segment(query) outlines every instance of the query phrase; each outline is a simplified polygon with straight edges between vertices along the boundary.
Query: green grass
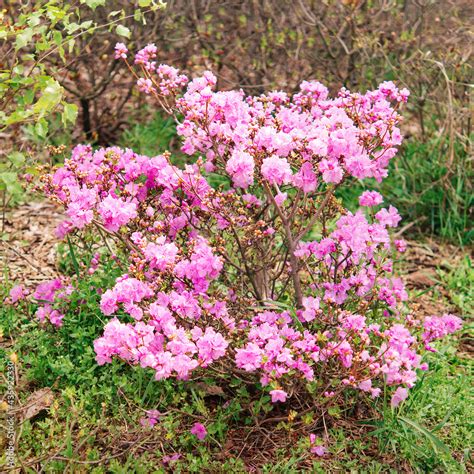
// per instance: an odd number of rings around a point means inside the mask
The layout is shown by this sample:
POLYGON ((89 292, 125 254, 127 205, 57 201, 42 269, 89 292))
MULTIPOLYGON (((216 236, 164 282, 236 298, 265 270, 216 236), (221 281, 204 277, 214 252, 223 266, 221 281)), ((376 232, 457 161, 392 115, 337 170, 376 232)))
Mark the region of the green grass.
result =
POLYGON ((449 268, 438 270, 439 279, 442 285, 447 291, 452 304, 459 308, 462 314, 467 316, 474 314, 474 270, 471 259, 469 255, 465 255, 458 265, 450 265, 448 261, 444 264, 449 268))
POLYGON ((167 150, 174 152, 178 150, 180 146, 178 137, 176 131, 174 118, 165 116, 161 112, 151 111, 146 108, 139 114, 142 116, 152 116, 144 123, 132 123, 123 133, 119 141, 119 146, 130 148, 137 153, 149 156, 155 156, 167 150))
POLYGON ((468 358, 457 354, 455 339, 438 345, 439 352, 426 358, 430 367, 429 372, 423 375, 412 390, 409 397, 396 413, 390 410, 385 411, 381 420, 371 434, 377 437, 382 451, 395 457, 404 459, 418 472, 465 472, 471 455, 473 418, 470 407, 472 402, 470 389, 472 373, 472 363, 468 358))

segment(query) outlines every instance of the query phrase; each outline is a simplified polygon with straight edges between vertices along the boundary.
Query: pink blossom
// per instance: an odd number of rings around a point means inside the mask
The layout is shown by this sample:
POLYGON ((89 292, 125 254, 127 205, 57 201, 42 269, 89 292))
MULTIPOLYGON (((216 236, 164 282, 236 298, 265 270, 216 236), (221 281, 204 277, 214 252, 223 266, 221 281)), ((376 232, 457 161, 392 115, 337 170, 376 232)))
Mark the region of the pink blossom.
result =
POLYGON ((103 222, 106 229, 113 232, 118 231, 121 226, 126 225, 129 221, 137 216, 136 205, 134 202, 125 201, 120 198, 115 198, 109 195, 99 204, 98 209, 103 222))
POLYGON ((285 201, 287 199, 288 195, 287 193, 283 193, 279 192, 274 198, 276 203, 279 207, 281 207, 285 201))
POLYGON ((445 314, 442 316, 432 316, 426 317, 423 323, 424 332, 422 336, 423 340, 427 343, 458 331, 462 326, 462 320, 457 316, 450 314, 445 314))
POLYGON ((117 43, 115 46, 115 59, 126 59, 127 57, 128 50, 124 43, 117 43))
POLYGON ((309 296, 303 298, 303 303, 304 311, 301 312, 301 320, 308 322, 314 320, 316 316, 316 311, 319 310, 319 306, 320 302, 319 298, 309 296))
POLYGON ((271 183, 280 185, 289 183, 292 175, 291 168, 288 162, 285 158, 281 158, 274 155, 264 159, 262 163, 261 171, 264 178, 268 180, 271 183))
POLYGON ((62 321, 65 316, 57 310, 53 308, 50 304, 46 304, 39 307, 35 314, 37 318, 41 323, 45 323, 48 319, 54 326, 60 327, 62 325, 62 321))
POLYGON ((162 415, 158 410, 148 410, 146 413, 146 417, 144 417, 140 418, 140 424, 145 427, 152 427, 158 423, 158 421, 162 415))
POLYGON ((175 263, 178 253, 178 249, 174 243, 166 243, 166 239, 165 236, 158 238, 156 243, 152 242, 147 244, 144 250, 144 255, 150 263, 150 268, 153 269, 157 268, 162 271, 170 267, 175 263))
POLYGON ((149 79, 140 78, 137 82, 138 89, 146 94, 150 94, 156 91, 156 89, 153 85, 153 82, 149 79))
POLYGON ((55 236, 59 239, 64 239, 69 232, 73 229, 73 225, 71 221, 67 220, 63 221, 59 224, 58 225, 55 230, 55 236))
POLYGON ((14 304, 21 300, 25 299, 25 298, 28 294, 23 285, 16 285, 10 290, 9 294, 11 303, 14 304))
POLYGON ((175 453, 171 455, 167 455, 163 456, 162 461, 163 464, 166 465, 176 461, 182 457, 182 455, 178 453, 175 453))
POLYGON ((372 387, 372 380, 368 379, 370 380, 366 380, 359 383, 359 389, 366 392, 371 391, 372 387))
POLYGON ((293 182, 295 186, 303 190, 304 193, 310 193, 316 190, 317 184, 317 178, 312 165, 310 162, 304 162, 301 167, 299 171, 293 177, 293 182))
POLYGON ((365 191, 360 195, 359 200, 359 204, 362 206, 372 207, 380 204, 383 202, 383 198, 381 194, 375 191, 365 191))
POLYGON ((254 183, 254 171, 255 165, 253 157, 248 153, 241 151, 234 151, 231 158, 227 161, 226 170, 232 178, 234 186, 242 188, 246 188, 254 183))
POLYGON ((343 170, 339 164, 334 160, 322 159, 319 165, 319 170, 322 174, 323 180, 327 183, 340 183, 343 177, 343 170))
POLYGON ((204 425, 198 422, 196 422, 192 427, 190 431, 191 433, 192 434, 196 436, 199 440, 204 440, 207 434, 207 431, 204 425))
POLYGON ((315 434, 311 433, 309 436, 310 446, 310 450, 312 454, 316 454, 317 456, 321 457, 325 455, 327 450, 325 446, 321 444, 321 440, 317 438, 315 434))
POLYGON ((87 225, 92 222, 94 214, 93 213, 93 209, 97 200, 97 194, 95 189, 91 189, 84 185, 81 188, 77 187, 70 189, 70 200, 66 212, 70 219, 72 225, 80 229, 84 228, 87 225))
POLYGON ((157 52, 157 47, 153 44, 149 44, 143 48, 139 51, 137 53, 135 57, 135 64, 138 64, 145 65, 151 61, 149 60, 156 58, 157 52))
POLYGON ((405 400, 408 396, 408 391, 407 389, 402 387, 398 387, 392 396, 391 401, 391 407, 394 408, 398 407, 401 402, 405 400))
POLYGON ((57 291, 63 287, 62 281, 58 278, 53 280, 42 283, 37 286, 33 296, 36 300, 41 301, 48 302, 50 303, 54 301, 55 295, 57 291))
POLYGON ((59 327, 62 326, 62 319, 63 321, 65 315, 57 310, 53 310, 49 315, 49 319, 51 323, 55 326, 59 327))
POLYGON ((392 227, 396 227, 401 219, 396 208, 390 205, 388 210, 384 208, 377 212, 376 217, 382 225, 392 227))
POLYGON ((312 446, 311 449, 311 453, 315 454, 320 457, 324 456, 325 455, 327 450, 326 447, 325 447, 321 445, 316 445, 318 446, 312 446))
POLYGON ((204 365, 207 365, 221 357, 225 355, 228 343, 221 334, 217 333, 213 328, 207 328, 204 334, 197 339, 196 344, 198 350, 200 359, 202 359, 204 365))
POLYGON ((270 392, 272 403, 281 402, 285 402, 287 398, 287 392, 286 392, 283 390, 277 389, 273 389, 275 390, 271 390, 270 392))
POLYGON ((407 243, 405 240, 401 239, 399 240, 395 240, 394 243, 396 248, 398 252, 402 253, 406 251, 407 247, 407 243))
POLYGON ((236 355, 235 359, 237 367, 242 368, 247 371, 251 371, 257 369, 261 361, 262 354, 262 350, 254 343, 250 343, 244 348, 236 350, 236 355))
POLYGON ((309 248, 310 252, 316 256, 316 258, 321 259, 325 256, 331 253, 336 251, 336 246, 335 241, 330 238, 325 238, 318 242, 314 242, 310 243, 309 248))

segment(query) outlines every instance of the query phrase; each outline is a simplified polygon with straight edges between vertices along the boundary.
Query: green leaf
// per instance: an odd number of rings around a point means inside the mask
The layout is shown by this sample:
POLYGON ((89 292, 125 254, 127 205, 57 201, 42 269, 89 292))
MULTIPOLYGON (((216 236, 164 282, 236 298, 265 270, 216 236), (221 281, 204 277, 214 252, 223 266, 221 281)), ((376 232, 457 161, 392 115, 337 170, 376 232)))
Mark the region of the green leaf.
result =
POLYGON ((46 137, 46 136, 48 132, 48 125, 47 121, 43 118, 42 118, 36 123, 35 127, 35 131, 38 135, 38 136, 42 138, 46 137))
POLYGON ((68 123, 73 124, 74 124, 77 118, 78 113, 78 109, 77 105, 64 103, 64 107, 62 115, 62 122, 66 127, 68 123))
POLYGON ((53 36, 54 41, 57 46, 61 45, 63 39, 62 35, 60 31, 54 31, 53 36))
POLYGON ((81 27, 82 26, 77 23, 70 23, 70 24, 66 26, 66 29, 67 33, 71 35, 80 29, 81 27))
POLYGON ((9 193, 13 195, 18 195, 22 193, 22 187, 18 181, 18 177, 17 173, 13 172, 2 172, 0 175, 0 183, 3 183, 4 187, 7 191, 9 193))
POLYGON ((23 96, 22 98, 18 100, 18 103, 24 105, 30 105, 33 103, 34 97, 34 89, 32 88, 24 91, 23 96))
POLYGON ((65 53, 64 49, 62 45, 61 44, 58 48, 58 50, 60 57, 64 64, 65 62, 66 64, 66 60, 65 53))
POLYGON ((143 16, 144 22, 145 20, 145 19, 140 9, 135 9, 134 14, 134 19, 135 21, 140 22, 143 16))
POLYGON ((47 80, 41 96, 38 101, 34 104, 33 108, 33 112, 42 116, 51 111, 60 103, 62 96, 63 92, 62 88, 58 82, 52 78, 48 78, 47 80))
POLYGON ((41 21, 42 12, 37 12, 35 13, 29 13, 27 22, 29 26, 33 27, 39 25, 41 21))
POLYGON ((425 436, 431 443, 434 449, 447 453, 450 452, 448 447, 438 438, 434 435, 429 430, 412 420, 408 418, 402 417, 398 417, 400 420, 412 428, 413 428, 425 436))
POLYGON ((11 153, 10 153, 7 157, 10 162, 16 167, 20 167, 25 161, 25 157, 23 153, 16 151, 11 153))
POLYGON ((130 29, 122 25, 118 25, 116 28, 116 32, 118 35, 130 38, 131 34, 131 33, 130 29))
POLYGON ((26 46, 31 40, 33 36, 34 32, 33 28, 27 28, 24 30, 16 36, 16 40, 15 45, 17 50, 26 46))
POLYGON ((108 17, 113 17, 118 15, 121 14, 123 15, 124 14, 124 10, 122 9, 123 10, 118 10, 110 12, 108 15, 108 17))
POLYGON ((75 40, 71 38, 72 39, 68 40, 67 45, 68 43, 68 52, 71 53, 72 53, 74 46, 76 41, 75 40))
POLYGON ((80 274, 79 265, 75 255, 74 248, 69 236, 67 236, 67 240, 70 252, 70 255, 72 260, 76 275, 79 276, 80 274))
POLYGON ((80 25, 81 29, 86 30, 90 28, 93 25, 93 21, 91 20, 87 20, 89 21, 82 22, 80 25))
POLYGON ((8 116, 3 116, 2 115, 3 119, 2 121, 4 125, 10 125, 16 123, 21 122, 28 118, 31 114, 31 112, 23 109, 21 108, 17 108, 13 113, 8 116))
POLYGON ((81 0, 81 4, 85 4, 94 10, 99 6, 103 6, 105 4, 106 0, 81 0))

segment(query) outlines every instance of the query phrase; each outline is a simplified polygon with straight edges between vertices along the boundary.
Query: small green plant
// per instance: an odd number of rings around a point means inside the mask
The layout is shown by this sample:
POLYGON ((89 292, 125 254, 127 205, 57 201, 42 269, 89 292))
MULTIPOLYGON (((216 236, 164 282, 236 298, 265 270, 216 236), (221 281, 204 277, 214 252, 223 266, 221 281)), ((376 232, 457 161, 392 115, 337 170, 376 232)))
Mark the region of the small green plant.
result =
POLYGON ((441 282, 448 292, 451 302, 460 309, 461 314, 468 315, 474 314, 474 269, 472 265, 472 261, 469 255, 465 255, 465 257, 461 260, 457 266, 453 266, 448 263, 444 263, 449 269, 439 269, 438 274, 441 282))
POLYGON ((141 154, 152 156, 159 150, 165 150, 171 147, 172 151, 176 151, 172 148, 179 148, 178 137, 176 131, 176 126, 173 118, 164 116, 161 112, 154 112, 144 107, 140 114, 143 118, 152 114, 152 119, 144 123, 131 123, 129 127, 124 131, 120 139, 119 145, 128 147, 141 154))
POLYGON ((438 345, 438 352, 426 358, 431 370, 418 381, 413 390, 413 396, 405 402, 395 411, 388 409, 383 410, 383 418, 378 421, 362 422, 375 428, 368 434, 377 438, 382 452, 404 458, 419 472, 465 472, 470 460, 470 449, 472 436, 471 427, 474 420, 470 408, 470 391, 469 374, 472 369, 472 362, 467 358, 463 358, 456 354, 456 340, 451 340, 448 344, 438 345))

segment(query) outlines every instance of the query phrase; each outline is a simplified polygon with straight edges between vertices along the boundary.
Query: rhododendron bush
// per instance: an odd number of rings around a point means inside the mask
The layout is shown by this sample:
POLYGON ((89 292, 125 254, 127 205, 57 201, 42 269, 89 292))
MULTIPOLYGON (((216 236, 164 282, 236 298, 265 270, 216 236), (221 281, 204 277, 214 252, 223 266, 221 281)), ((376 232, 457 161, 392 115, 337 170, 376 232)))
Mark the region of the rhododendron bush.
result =
MULTIPOLYGON (((65 207, 65 220, 57 231, 62 237, 87 234, 106 241, 108 255, 124 265, 123 272, 112 287, 101 289, 100 311, 108 318, 102 334, 94 344, 98 364, 108 364, 115 358, 153 370, 157 379, 194 379, 206 373, 218 378, 231 374, 269 393, 274 403, 283 403, 306 394, 307 406, 334 399, 347 390, 356 390, 377 398, 385 386, 393 386, 392 407, 400 403, 417 380, 417 371, 428 369, 421 357, 433 341, 460 328, 460 320, 451 314, 423 319, 409 312, 403 281, 393 273, 393 256, 407 248, 404 241, 391 238, 390 230, 398 225, 401 217, 393 206, 384 206, 381 194, 368 190, 359 197, 360 209, 351 213, 335 195, 337 188, 357 179, 373 178, 383 180, 401 142, 399 108, 408 99, 408 91, 386 81, 376 90, 361 94, 342 89, 333 99, 320 82, 303 82, 298 93, 291 95, 278 91, 255 97, 240 91, 214 91, 216 78, 210 71, 191 81, 172 66, 155 64, 156 46, 148 45, 129 62, 127 48, 121 43, 116 48, 116 58, 127 62, 141 92, 154 96, 161 107, 176 118, 183 152, 190 156, 188 164, 178 168, 167 151, 152 157, 139 155, 128 149, 111 148, 94 150, 88 145, 77 146, 62 166, 42 176, 41 191, 65 207)), ((67 282, 58 280, 42 286, 33 296, 42 302, 37 317, 61 326, 68 293, 75 290, 67 282)), ((101 263, 99 255, 95 255, 88 271, 92 274, 101 263)))

